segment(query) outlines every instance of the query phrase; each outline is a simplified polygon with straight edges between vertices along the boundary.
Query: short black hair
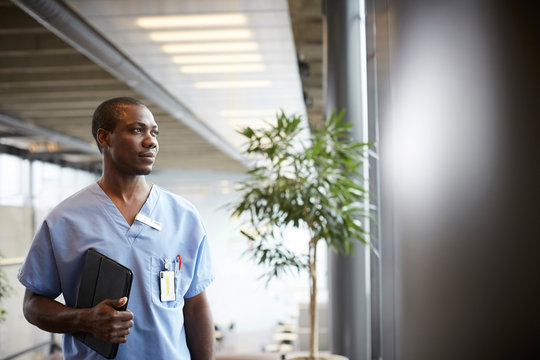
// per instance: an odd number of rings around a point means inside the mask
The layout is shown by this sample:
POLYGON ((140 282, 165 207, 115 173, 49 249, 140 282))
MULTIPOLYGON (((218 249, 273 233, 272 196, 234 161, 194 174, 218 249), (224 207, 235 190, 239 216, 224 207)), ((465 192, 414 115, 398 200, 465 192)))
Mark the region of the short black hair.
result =
POLYGON ((131 97, 116 97, 103 102, 98 106, 94 112, 92 120, 92 134, 101 153, 102 149, 97 138, 97 132, 99 127, 112 132, 115 128, 117 120, 123 113, 123 107, 133 105, 146 106, 140 101, 131 97))

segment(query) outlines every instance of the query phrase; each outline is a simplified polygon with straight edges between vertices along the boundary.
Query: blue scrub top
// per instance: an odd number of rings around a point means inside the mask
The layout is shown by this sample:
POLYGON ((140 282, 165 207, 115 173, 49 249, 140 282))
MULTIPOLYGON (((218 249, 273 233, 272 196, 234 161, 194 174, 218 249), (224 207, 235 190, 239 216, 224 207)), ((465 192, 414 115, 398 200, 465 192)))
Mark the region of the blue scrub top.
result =
MULTIPOLYGON (((194 206, 180 197, 154 185, 145 203, 139 213, 161 224, 161 231, 136 219, 130 226, 110 199, 98 185, 94 183, 60 203, 46 218, 35 236, 28 254, 18 274, 19 281, 31 291, 54 299, 62 293, 67 306, 75 307, 85 251, 93 248, 131 269, 134 276, 127 308, 134 313, 134 324, 125 344, 120 344, 116 359, 191 359, 186 342, 183 314, 184 298, 190 298, 202 292, 213 280, 214 276, 205 229, 194 206), (164 270, 164 260, 168 258, 171 265, 178 254, 182 260, 180 271, 175 277, 176 300, 165 302, 160 301, 159 271, 164 270)), ((101 359, 102 357, 69 335, 65 333, 63 350, 65 359, 101 359)))

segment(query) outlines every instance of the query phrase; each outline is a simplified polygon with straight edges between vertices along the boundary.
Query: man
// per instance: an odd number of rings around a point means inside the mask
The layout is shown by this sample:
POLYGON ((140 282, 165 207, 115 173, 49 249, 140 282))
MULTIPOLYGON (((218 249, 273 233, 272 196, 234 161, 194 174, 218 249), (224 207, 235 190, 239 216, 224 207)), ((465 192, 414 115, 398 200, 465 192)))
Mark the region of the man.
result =
POLYGON ((24 315, 29 322, 49 332, 64 333, 63 350, 65 359, 98 359, 102 357, 70 335, 76 332, 87 332, 104 341, 120 344, 116 359, 214 359, 214 331, 212 318, 204 290, 214 280, 205 229, 192 205, 183 199, 147 182, 145 178, 151 171, 158 152, 158 126, 148 108, 134 98, 115 98, 104 102, 95 110, 92 123, 92 131, 102 155, 104 172, 98 181, 68 198, 51 211, 36 234, 26 259, 19 271, 18 279, 27 288, 24 299, 24 315), (131 269, 134 275, 127 311, 117 310, 127 302, 128 298, 108 299, 91 308, 75 309, 77 293, 86 251, 91 247, 131 269), (174 271, 174 284, 170 295, 162 301, 159 279, 160 272, 168 269, 174 271), (64 297, 65 305, 55 300, 61 293, 64 297))

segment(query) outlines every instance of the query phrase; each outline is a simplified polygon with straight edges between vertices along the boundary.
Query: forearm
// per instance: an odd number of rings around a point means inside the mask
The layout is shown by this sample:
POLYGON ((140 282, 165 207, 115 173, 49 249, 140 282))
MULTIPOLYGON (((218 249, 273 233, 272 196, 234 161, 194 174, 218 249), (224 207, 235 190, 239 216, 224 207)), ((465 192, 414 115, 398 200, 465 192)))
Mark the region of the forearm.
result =
POLYGON ((129 310, 123 311, 115 310, 125 305, 127 298, 111 299, 104 300, 95 306, 90 308, 79 309, 68 307, 50 298, 36 294, 26 289, 23 309, 25 317, 29 322, 46 331, 60 333, 65 333, 84 332, 91 333, 99 339, 106 342, 115 343, 123 343, 127 341, 127 337, 133 324, 133 315, 129 310))
POLYGON ((209 305, 204 292, 190 299, 186 299, 184 310, 184 317, 187 341, 192 360, 208 360, 215 359, 215 340, 214 325, 209 305))
POLYGON ((69 333, 83 331, 87 331, 82 320, 84 309, 70 308, 53 299, 43 296, 35 294, 27 290, 25 294, 24 305, 23 310, 25 318, 32 324, 48 332, 61 333, 69 333))

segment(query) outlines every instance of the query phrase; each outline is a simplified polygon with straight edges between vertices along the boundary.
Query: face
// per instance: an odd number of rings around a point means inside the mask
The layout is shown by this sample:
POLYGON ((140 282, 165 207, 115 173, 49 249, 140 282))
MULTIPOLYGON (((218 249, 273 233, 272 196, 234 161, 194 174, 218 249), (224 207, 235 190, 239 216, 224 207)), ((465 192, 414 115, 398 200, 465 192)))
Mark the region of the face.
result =
POLYGON ((117 170, 121 173, 134 176, 139 175, 148 175, 152 170, 159 147, 157 138, 158 132, 158 127, 151 112, 145 106, 139 105, 126 105, 122 116, 117 119, 116 126, 112 132, 102 129, 98 130, 98 137, 104 149, 103 151, 105 159, 117 170))

